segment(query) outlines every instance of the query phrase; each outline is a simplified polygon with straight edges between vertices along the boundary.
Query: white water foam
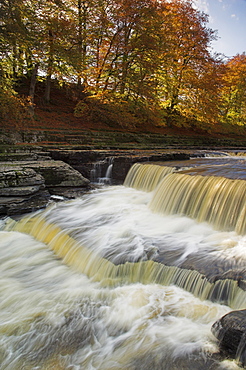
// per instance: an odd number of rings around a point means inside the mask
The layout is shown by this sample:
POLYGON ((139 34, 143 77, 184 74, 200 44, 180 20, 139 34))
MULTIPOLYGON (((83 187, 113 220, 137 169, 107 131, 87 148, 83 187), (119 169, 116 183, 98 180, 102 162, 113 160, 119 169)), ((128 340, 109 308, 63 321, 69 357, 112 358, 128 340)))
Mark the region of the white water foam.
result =
MULTIPOLYGON (((175 362, 177 358, 185 358, 195 352, 200 361, 204 361, 204 356, 214 353, 218 350, 217 343, 210 330, 214 321, 229 311, 228 307, 205 301, 203 302, 177 287, 166 287, 155 284, 133 284, 111 288, 102 288, 99 283, 92 283, 86 276, 74 272, 66 266, 44 245, 35 241, 32 237, 15 232, 0 232, 0 271, 2 278, 0 284, 1 297, 0 306, 0 337, 1 349, 0 353, 1 369, 96 369, 137 369, 139 362, 143 367, 146 360, 151 356, 157 357, 152 369, 159 369, 163 361, 175 362)), ((236 365, 230 361, 230 369, 236 365)), ((187 363, 182 369, 189 369, 187 363)), ((221 368, 225 368, 221 362, 221 368)))

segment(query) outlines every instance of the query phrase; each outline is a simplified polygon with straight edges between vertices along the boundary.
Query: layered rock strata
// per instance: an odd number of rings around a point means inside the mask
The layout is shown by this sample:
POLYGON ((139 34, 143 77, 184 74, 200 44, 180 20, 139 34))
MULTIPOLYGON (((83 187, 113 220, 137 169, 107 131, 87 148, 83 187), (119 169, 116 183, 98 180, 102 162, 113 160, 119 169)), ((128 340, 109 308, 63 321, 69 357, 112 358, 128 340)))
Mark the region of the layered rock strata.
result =
POLYGON ((84 191, 89 185, 89 181, 69 165, 61 161, 45 160, 40 161, 0 162, 0 215, 10 215, 29 212, 45 207, 50 200, 52 194, 56 193, 55 188, 60 195, 67 194, 70 188, 78 190, 76 192, 84 191))

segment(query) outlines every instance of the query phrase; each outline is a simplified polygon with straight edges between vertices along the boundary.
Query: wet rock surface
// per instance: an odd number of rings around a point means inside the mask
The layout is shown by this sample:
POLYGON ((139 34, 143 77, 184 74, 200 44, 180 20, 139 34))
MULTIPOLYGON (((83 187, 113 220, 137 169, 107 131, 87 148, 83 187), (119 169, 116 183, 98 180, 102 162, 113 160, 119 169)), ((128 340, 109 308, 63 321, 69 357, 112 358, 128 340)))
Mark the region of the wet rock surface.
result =
MULTIPOLYGON (((37 153, 15 153, 15 155, 7 154, 0 159, 0 216, 28 213, 45 207, 52 201, 76 198, 93 187, 89 180, 91 171, 96 162, 101 161, 104 172, 109 164, 108 158, 113 158, 113 167, 112 174, 114 183, 122 183, 130 167, 137 162, 181 160, 190 158, 195 155, 190 151, 165 151, 161 152, 147 151, 126 151, 74 150, 51 149, 37 153)), ((236 358, 242 366, 246 366, 246 310, 238 310, 224 316, 213 325, 212 332, 219 341, 222 356, 236 358)), ((194 269, 205 275, 212 283, 218 280, 231 279, 236 280, 242 289, 246 291, 246 269, 234 272, 228 265, 225 272, 217 263, 217 270, 209 271, 207 265, 203 264, 202 256, 198 259, 194 257, 189 259, 189 264, 183 261, 181 268, 194 269)), ((205 363, 201 360, 194 364, 194 368, 213 369, 220 368, 215 358, 205 363)), ((173 254, 162 256, 160 252, 157 262, 172 265, 173 254)), ((182 369, 181 364, 177 361, 170 364, 170 369, 182 369)), ((157 369, 161 368, 159 363, 157 369)))
POLYGON ((233 311, 224 316, 215 322, 212 327, 212 332, 219 342, 221 353, 237 360, 241 367, 246 367, 246 309, 242 310, 233 311))
POLYGON ((112 163, 112 184, 122 184, 129 170, 133 164, 137 162, 141 163, 146 162, 157 162, 189 159, 193 153, 185 150, 182 151, 178 150, 136 150, 90 150, 92 151, 84 150, 75 150, 77 149, 63 150, 51 149, 49 152, 50 157, 55 160, 61 160, 67 163, 80 172, 84 176, 87 178, 91 178, 91 173, 96 163, 100 163, 102 174, 106 173, 109 163, 112 163))
POLYGON ((56 193, 55 190, 57 188, 60 196, 64 196, 70 198, 75 196, 74 192, 70 196, 67 189, 71 188, 75 189, 79 188, 80 192, 89 186, 89 180, 85 178, 77 171, 67 164, 61 161, 47 160, 31 161, 17 161, 0 162, 0 215, 10 215, 29 212, 45 207, 51 199, 51 195, 56 193))
POLYGON ((29 212, 45 207, 51 199, 57 201, 63 197, 66 199, 73 199, 81 195, 87 190, 95 187, 89 182, 94 180, 91 175, 96 168, 100 168, 100 176, 104 176, 110 163, 112 164, 112 180, 111 184, 122 184, 131 166, 137 162, 159 161, 185 159, 189 159, 193 153, 187 151, 171 150, 164 150, 160 151, 152 150, 87 150, 76 149, 46 148, 37 146, 32 148, 29 147, 17 148, 1 153, 0 158, 0 215, 10 215, 29 212), (50 198, 57 195, 58 197, 50 198))
MULTIPOLYGON (((40 202, 42 205, 48 202, 46 194, 43 198, 43 190, 47 189, 50 195, 55 195, 64 196, 69 199, 74 198, 81 195, 86 189, 94 187, 94 183, 98 183, 99 178, 105 179, 110 164, 111 168, 111 175, 110 182, 105 182, 114 185, 123 184, 125 178, 129 170, 134 163, 154 162, 162 164, 166 161, 185 160, 195 157, 201 157, 205 156, 205 151, 197 149, 169 149, 155 150, 151 149, 147 150, 137 149, 122 150, 113 149, 94 149, 90 150, 73 147, 69 148, 42 146, 36 146, 10 147, 3 150, 0 154, 0 215, 12 214, 10 203, 12 202, 11 197, 15 197, 14 204, 22 204, 31 198, 33 204, 33 198, 38 199, 38 194, 40 194, 40 202)), ((36 208, 39 209, 40 205, 37 200, 36 208)), ((30 207, 30 212, 34 209, 30 207)), ((17 211, 18 206, 15 207, 17 211)))

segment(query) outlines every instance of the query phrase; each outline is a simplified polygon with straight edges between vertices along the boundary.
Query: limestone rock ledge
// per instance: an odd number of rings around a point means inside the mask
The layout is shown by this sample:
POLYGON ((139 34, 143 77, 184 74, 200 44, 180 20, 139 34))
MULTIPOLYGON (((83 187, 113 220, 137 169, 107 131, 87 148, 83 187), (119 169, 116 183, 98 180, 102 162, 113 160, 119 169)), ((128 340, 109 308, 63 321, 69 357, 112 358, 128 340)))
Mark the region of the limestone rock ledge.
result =
POLYGON ((8 215, 19 214, 29 212, 45 207, 50 200, 52 194, 56 194, 57 188, 57 194, 72 198, 89 187, 89 180, 85 178, 68 164, 61 161, 46 160, 40 161, 29 161, 7 162, 0 162, 0 215, 8 215))

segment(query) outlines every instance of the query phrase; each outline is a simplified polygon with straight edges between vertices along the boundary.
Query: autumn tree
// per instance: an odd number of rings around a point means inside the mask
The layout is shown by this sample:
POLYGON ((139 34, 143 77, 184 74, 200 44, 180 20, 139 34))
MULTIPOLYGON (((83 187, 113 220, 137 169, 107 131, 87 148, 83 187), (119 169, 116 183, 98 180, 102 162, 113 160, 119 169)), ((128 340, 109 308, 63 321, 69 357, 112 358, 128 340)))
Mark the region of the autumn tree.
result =
POLYGON ((196 125, 203 129, 211 131, 212 127, 219 123, 221 116, 221 94, 220 94, 222 83, 221 85, 221 80, 224 70, 224 63, 218 58, 209 58, 206 63, 204 63, 199 73, 194 73, 193 78, 192 85, 187 87, 183 97, 179 104, 179 108, 182 113, 189 121, 192 125, 196 121, 196 125))
POLYGON ((156 20, 158 16, 154 2, 150 1, 124 1, 120 0, 114 1, 106 0, 102 0, 98 2, 97 14, 94 19, 92 38, 95 41, 90 44, 91 76, 92 88, 96 93, 105 92, 112 94, 119 94, 126 97, 132 96, 136 97, 150 96, 150 84, 153 84, 153 77, 155 66, 155 34, 158 33, 159 25, 156 20))
POLYGON ((70 53, 73 55, 70 59, 71 63, 74 67, 75 75, 77 79, 77 83, 79 90, 83 87, 84 89, 86 86, 88 77, 87 74, 87 69, 88 65, 87 60, 87 54, 89 42, 89 38, 90 18, 91 10, 93 9, 93 5, 91 0, 86 1, 84 0, 74 0, 70 1, 70 5, 72 12, 70 18, 71 25, 73 25, 73 31, 71 27, 70 31, 72 30, 72 34, 69 35, 73 37, 71 41, 70 53))
POLYGON ((69 75, 69 66, 70 68, 68 53, 71 41, 68 35, 70 34, 70 21, 68 8, 66 2, 61 0, 51 1, 47 1, 39 0, 39 6, 37 16, 38 23, 40 27, 40 34, 39 36, 40 46, 38 50, 41 70, 42 70, 42 74, 46 73, 46 85, 44 97, 45 102, 49 104, 50 98, 51 79, 56 79, 61 80, 69 75))
POLYGON ((223 101, 222 116, 223 121, 229 123, 233 125, 246 125, 246 57, 245 53, 241 54, 242 55, 237 55, 226 62, 225 67, 225 72, 222 79, 223 83, 222 96, 223 101))
POLYGON ((1 3, 0 12, 0 25, 1 51, 0 49, 1 57, 0 63, 2 70, 9 79, 16 79, 26 71, 26 56, 28 48, 31 42, 31 38, 27 15, 30 15, 30 8, 25 2, 21 2, 17 0, 5 0, 1 3))
POLYGON ((28 67, 26 57, 29 46, 31 42, 31 36, 28 21, 28 15, 30 15, 30 9, 27 3, 16 0, 5 0, 1 2, 0 11, 0 92, 0 116, 5 119, 12 115, 14 120, 14 121, 21 120, 21 115, 25 115, 26 103, 23 99, 17 97, 17 95, 14 89, 16 81, 26 73, 28 67))
POLYGON ((194 87, 194 81, 202 75, 211 58, 209 51, 209 47, 210 43, 213 39, 213 32, 206 27, 207 20, 207 16, 193 8, 191 1, 178 1, 162 2, 160 8, 163 20, 162 26, 163 42, 163 46, 162 53, 160 57, 160 66, 158 78, 160 89, 160 93, 163 97, 166 107, 171 110, 178 109, 181 104, 184 105, 184 98, 194 87))
POLYGON ((158 107, 167 116, 177 115, 185 118, 182 122, 196 122, 201 126, 213 124, 221 120, 230 124, 238 123, 243 125, 245 121, 245 54, 236 56, 225 63, 218 57, 211 54, 210 45, 216 34, 207 27, 208 16, 194 8, 192 0, 26 0, 2 0, 0 10, 0 81, 1 89, 9 90, 14 95, 15 82, 27 77, 30 82, 29 96, 31 113, 33 114, 36 78, 45 82, 44 102, 49 103, 51 99, 51 82, 56 80, 59 84, 70 83, 76 85, 82 99, 87 96, 100 96, 111 101, 132 102, 158 107))

